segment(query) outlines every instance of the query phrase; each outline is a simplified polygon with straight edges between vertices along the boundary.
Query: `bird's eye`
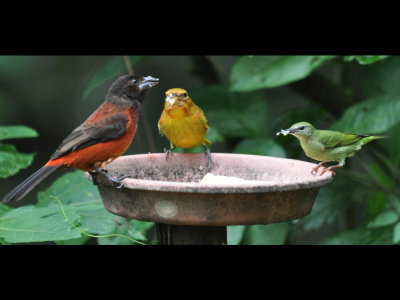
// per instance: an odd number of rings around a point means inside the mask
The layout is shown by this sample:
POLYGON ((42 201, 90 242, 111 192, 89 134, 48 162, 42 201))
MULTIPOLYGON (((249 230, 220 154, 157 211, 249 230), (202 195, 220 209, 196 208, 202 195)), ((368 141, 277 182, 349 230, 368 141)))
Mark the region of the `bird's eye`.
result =
POLYGON ((132 82, 130 83, 134 84, 138 81, 135 79, 134 79, 130 81, 132 82))
POLYGON ((304 130, 305 128, 305 126, 303 126, 299 127, 300 130, 304 130))
POLYGON ((183 95, 184 98, 187 98, 188 96, 187 92, 186 94, 185 92, 183 95))

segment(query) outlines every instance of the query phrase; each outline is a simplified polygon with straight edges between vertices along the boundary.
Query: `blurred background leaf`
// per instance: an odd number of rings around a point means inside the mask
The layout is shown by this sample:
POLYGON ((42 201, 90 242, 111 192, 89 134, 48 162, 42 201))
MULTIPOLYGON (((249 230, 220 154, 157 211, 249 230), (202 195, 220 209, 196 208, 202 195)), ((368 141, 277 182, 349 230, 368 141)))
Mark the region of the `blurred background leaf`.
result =
POLYGON ((400 93, 399 95, 385 96, 379 96, 365 100, 352 106, 345 111, 341 119, 337 123, 332 126, 332 129, 341 131, 370 134, 378 134, 386 132, 393 126, 400 122, 400 93))
POLYGON ((25 126, 0 126, 0 141, 5 139, 22 138, 36 137, 39 135, 38 134, 35 130, 25 126))
POLYGON ((344 60, 347 61, 351 61, 355 60, 362 65, 365 65, 374 63, 387 58, 388 57, 390 56, 386 55, 378 55, 376 56, 344 56, 344 60))
POLYGON ((31 163, 35 154, 29 154, 21 153, 17 151, 15 145, 0 143, 0 178, 5 178, 13 175, 17 173, 21 169, 28 167, 31 163))
POLYGON ((231 85, 231 89, 234 91, 251 91, 264 88, 272 88, 287 84, 304 78, 326 61, 335 57, 333 56, 244 56, 238 60, 232 70, 231 85))
MULTIPOLYGON (((115 56, 110 59, 94 73, 87 85, 83 93, 83 98, 87 98, 90 93, 96 88, 100 85, 110 80, 127 73, 127 68, 126 63, 123 56, 115 56)), ((144 60, 147 56, 128 56, 129 59, 132 65, 134 65, 144 60)))
POLYGON ((279 223, 264 225, 255 225, 247 226, 243 239, 242 243, 249 245, 281 245, 285 242, 288 232, 289 228, 289 224, 286 222, 279 223))

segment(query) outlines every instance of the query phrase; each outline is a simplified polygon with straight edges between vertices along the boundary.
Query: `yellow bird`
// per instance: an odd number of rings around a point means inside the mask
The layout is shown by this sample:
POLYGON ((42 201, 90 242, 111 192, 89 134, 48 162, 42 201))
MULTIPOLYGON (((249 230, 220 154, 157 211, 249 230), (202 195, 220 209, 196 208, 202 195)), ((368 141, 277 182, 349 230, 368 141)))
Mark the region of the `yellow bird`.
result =
POLYGON ((193 102, 186 90, 179 88, 172 88, 167 91, 163 110, 158 123, 158 127, 160 134, 165 136, 170 141, 170 149, 168 150, 164 149, 168 156, 169 153, 177 147, 186 148, 193 148, 199 146, 204 146, 208 161, 208 167, 211 168, 211 155, 208 146, 212 144, 206 137, 208 126, 208 122, 202 109, 193 102))

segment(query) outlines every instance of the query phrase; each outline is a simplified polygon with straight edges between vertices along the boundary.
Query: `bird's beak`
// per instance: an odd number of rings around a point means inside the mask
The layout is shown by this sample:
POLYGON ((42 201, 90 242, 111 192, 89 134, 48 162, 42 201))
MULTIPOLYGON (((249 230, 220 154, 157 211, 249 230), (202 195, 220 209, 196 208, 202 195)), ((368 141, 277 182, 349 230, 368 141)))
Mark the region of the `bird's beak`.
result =
POLYGON ((168 96, 167 96, 165 100, 168 104, 170 106, 174 105, 174 104, 176 101, 176 97, 171 94, 168 96))
POLYGON ((144 77, 141 83, 139 84, 139 88, 142 90, 148 89, 158 84, 159 83, 159 79, 151 76, 146 76, 148 77, 144 77))
POLYGON ((287 129, 281 129, 278 133, 277 131, 277 135, 281 135, 281 134, 285 136, 290 133, 292 133, 292 132, 291 128, 287 129))

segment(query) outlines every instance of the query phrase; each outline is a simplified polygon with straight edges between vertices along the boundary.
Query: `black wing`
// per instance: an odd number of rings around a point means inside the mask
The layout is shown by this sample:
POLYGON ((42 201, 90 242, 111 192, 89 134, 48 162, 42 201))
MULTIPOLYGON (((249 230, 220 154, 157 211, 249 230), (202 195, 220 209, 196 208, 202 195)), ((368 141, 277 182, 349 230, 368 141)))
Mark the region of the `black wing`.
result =
POLYGON ((87 147, 91 145, 112 140, 122 136, 127 130, 127 125, 129 120, 127 115, 123 113, 115 114, 104 118, 99 121, 88 125, 84 123, 71 132, 71 134, 66 137, 50 158, 53 159, 60 157, 73 151, 87 147))

